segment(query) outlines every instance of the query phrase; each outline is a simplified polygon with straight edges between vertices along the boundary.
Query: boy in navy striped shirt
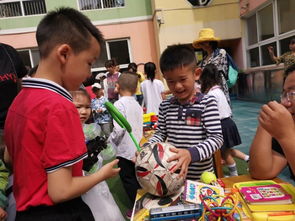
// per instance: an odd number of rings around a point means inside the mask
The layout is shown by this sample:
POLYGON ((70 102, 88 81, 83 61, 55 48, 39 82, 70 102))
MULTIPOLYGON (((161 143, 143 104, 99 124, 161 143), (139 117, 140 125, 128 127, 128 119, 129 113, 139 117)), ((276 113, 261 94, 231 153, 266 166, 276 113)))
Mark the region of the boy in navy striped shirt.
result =
POLYGON ((158 127, 154 135, 149 141, 149 143, 160 142, 169 142, 177 148, 170 148, 176 154, 169 159, 169 161, 178 160, 177 165, 172 172, 180 169, 180 175, 193 180, 198 180, 203 171, 213 171, 213 162, 212 157, 213 153, 221 147, 223 143, 223 139, 217 103, 213 96, 201 94, 195 85, 195 81, 199 79, 201 71, 196 64, 195 52, 189 47, 181 45, 173 45, 165 50, 162 54, 160 60, 160 67, 169 88, 173 95, 173 97, 162 102, 159 108, 159 118, 158 127))

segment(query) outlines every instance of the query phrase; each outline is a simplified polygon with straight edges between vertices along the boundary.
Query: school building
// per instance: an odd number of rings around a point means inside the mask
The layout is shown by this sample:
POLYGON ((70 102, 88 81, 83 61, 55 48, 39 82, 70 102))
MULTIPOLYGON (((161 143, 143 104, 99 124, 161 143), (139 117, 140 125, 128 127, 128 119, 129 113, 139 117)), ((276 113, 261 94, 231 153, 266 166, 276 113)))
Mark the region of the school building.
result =
MULTIPOLYGON (((198 32, 202 28, 211 28, 215 30, 215 35, 221 39, 219 46, 226 49, 228 53, 232 55, 239 67, 240 71, 238 83, 231 91, 241 99, 245 99, 264 102, 273 99, 278 99, 281 92, 284 64, 277 65, 273 64, 268 53, 267 46, 273 46, 278 56, 289 50, 289 42, 291 38, 295 36, 295 25, 293 17, 295 13, 295 0, 185 0, 174 0, 173 3, 169 0, 153 0, 152 4, 157 52, 161 53, 166 47, 172 44, 191 44, 197 37, 198 32)), ((200 52, 196 51, 197 58, 203 58, 200 52)))
POLYGON ((99 60, 95 64, 92 70, 93 72, 105 70, 104 63, 107 59, 115 58, 122 68, 126 68, 130 62, 140 63, 144 63, 149 61, 156 62, 157 58, 154 53, 156 49, 154 37, 154 29, 152 19, 152 12, 150 0, 62 0, 0 0, 0 42, 9 44, 17 49, 28 67, 32 67, 39 63, 39 54, 35 37, 36 28, 39 22, 46 13, 58 7, 71 7, 80 11, 90 18, 93 24, 97 26, 103 34, 106 41, 99 60))
MULTIPOLYGON (((273 46, 278 56, 289 50, 288 47, 290 39, 295 36, 295 25, 293 17, 295 13, 295 0, 289 0, 66 0, 62 1, 56 0, 0 0, 0 42, 9 44, 18 49, 27 66, 32 67, 38 63, 39 58, 35 35, 36 27, 41 19, 48 11, 61 6, 66 6, 76 8, 88 16, 91 20, 102 32, 106 40, 105 47, 102 52, 101 59, 94 64, 93 71, 104 71, 104 63, 107 59, 116 58, 121 68, 126 68, 129 62, 142 63, 151 61, 157 64, 161 53, 167 46, 174 44, 190 44, 198 37, 198 33, 201 28, 213 28, 217 37, 221 38, 219 46, 226 49, 232 56, 240 69, 238 84, 232 90, 239 98, 264 102, 273 99, 277 99, 281 91, 284 65, 276 65, 272 63, 267 50, 267 46, 273 46)), ((198 59, 202 59, 202 53, 196 49, 196 55, 198 59)))
POLYGON ((279 56, 288 51, 290 39, 295 37, 295 23, 293 23, 295 11, 295 0, 240 0, 240 14, 242 23, 242 27, 244 39, 243 43, 244 47, 243 53, 244 61, 244 74, 240 76, 238 87, 239 89, 239 97, 259 101, 267 101, 275 99, 278 99, 282 89, 284 66, 283 64, 277 65, 273 64, 268 53, 267 46, 273 46, 275 50, 275 54, 279 56))

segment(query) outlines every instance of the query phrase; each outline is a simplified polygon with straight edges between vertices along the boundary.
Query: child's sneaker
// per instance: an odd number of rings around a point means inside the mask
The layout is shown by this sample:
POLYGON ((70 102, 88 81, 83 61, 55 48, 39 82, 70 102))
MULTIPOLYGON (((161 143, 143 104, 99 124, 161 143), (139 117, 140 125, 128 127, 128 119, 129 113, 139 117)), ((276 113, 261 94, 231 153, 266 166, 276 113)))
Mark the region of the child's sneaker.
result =
POLYGON ((132 214, 132 210, 130 209, 131 210, 127 210, 126 214, 126 218, 129 219, 131 219, 132 214))

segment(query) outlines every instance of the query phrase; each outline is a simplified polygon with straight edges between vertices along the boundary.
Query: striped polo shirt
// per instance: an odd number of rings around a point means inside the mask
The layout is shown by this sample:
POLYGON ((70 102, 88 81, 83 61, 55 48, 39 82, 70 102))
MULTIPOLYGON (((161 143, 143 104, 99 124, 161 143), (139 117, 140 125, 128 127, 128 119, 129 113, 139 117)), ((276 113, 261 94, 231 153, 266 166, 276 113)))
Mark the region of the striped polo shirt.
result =
POLYGON ((196 180, 200 179, 200 175, 205 171, 213 171, 213 166, 212 157, 213 153, 221 147, 223 143, 223 139, 219 114, 216 100, 213 96, 197 93, 190 101, 185 104, 180 104, 175 97, 163 101, 160 106, 159 111, 159 118, 157 130, 152 138, 150 138, 149 143, 160 142, 167 142, 178 148, 185 148, 189 150, 193 158, 188 170, 187 179, 196 180))

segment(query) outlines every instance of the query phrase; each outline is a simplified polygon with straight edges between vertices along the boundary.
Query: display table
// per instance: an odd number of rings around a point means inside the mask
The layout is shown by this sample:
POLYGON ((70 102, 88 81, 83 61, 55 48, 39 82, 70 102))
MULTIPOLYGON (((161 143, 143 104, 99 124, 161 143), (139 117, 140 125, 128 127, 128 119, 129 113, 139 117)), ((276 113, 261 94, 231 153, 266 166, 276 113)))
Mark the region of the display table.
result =
MULTIPOLYGON (((131 220, 136 221, 143 221, 145 216, 149 215, 149 209, 152 208, 159 207, 158 204, 160 202, 159 198, 155 197, 153 197, 149 194, 148 194, 143 190, 139 190, 137 195, 135 204, 133 210, 133 212, 131 220)), ((225 185, 225 188, 232 188, 234 184, 235 183, 249 181, 253 181, 256 179, 252 179, 249 175, 243 175, 239 176, 236 176, 224 178, 221 178, 225 185)), ((178 200, 180 194, 171 198, 172 204, 178 200)), ((280 178, 275 178, 274 181, 278 183, 282 183, 283 182, 280 178)), ((243 219, 244 221, 248 221, 250 219, 243 219)))

